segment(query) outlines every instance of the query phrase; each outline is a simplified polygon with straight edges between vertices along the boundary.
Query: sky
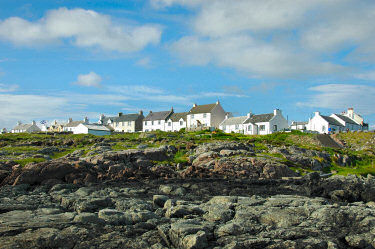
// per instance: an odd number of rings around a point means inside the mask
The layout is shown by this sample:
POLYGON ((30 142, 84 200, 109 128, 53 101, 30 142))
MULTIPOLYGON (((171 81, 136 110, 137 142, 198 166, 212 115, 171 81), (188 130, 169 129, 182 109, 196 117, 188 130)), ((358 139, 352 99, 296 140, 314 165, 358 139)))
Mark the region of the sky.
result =
POLYGON ((255 114, 270 113, 277 107, 289 121, 307 121, 316 110, 324 114, 339 113, 352 106, 355 112, 361 114, 374 130, 375 124, 375 1, 371 0, 143 0, 109 0, 105 1, 59 0, 14 1, 0 0, 0 128, 13 128, 19 120, 25 123, 69 119, 80 120, 87 116, 91 122, 96 122, 101 114, 116 116, 118 112, 130 113, 168 110, 173 107, 176 112, 189 111, 193 104, 209 104, 220 100, 225 111, 232 112, 234 116, 246 115, 250 111, 255 114))

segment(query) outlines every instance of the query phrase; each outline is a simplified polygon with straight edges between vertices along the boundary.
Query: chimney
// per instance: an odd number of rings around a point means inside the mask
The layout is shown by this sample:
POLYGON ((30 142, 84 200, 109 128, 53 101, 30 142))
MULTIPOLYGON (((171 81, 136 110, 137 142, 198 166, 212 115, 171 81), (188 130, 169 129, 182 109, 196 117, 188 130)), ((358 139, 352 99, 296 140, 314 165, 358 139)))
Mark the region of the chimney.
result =
POLYGON ((274 116, 275 116, 279 114, 281 114, 281 110, 277 109, 274 109, 274 116))
POLYGON ((248 118, 251 118, 253 116, 252 112, 249 112, 247 115, 248 118))
POLYGON ((84 124, 88 124, 89 120, 86 116, 83 121, 84 121, 84 124))
POLYGON ((21 120, 20 122, 19 120, 17 123, 18 126, 22 124, 21 120))
POLYGON ((197 107, 197 104, 195 103, 194 102, 193 107, 197 107))
POLYGON ((120 112, 118 113, 118 117, 121 117, 123 114, 124 113, 120 112))
POLYGON ((320 112, 318 111, 316 111, 315 114, 315 116, 320 116, 320 112))
POLYGON ((34 119, 32 122, 32 125, 36 125, 36 123, 34 119))
POLYGON ((141 109, 139 112, 139 115, 143 115, 143 111, 141 109))
POLYGON ((350 118, 353 118, 354 116, 354 109, 352 108, 348 108, 348 114, 350 118))
POLYGON ((150 109, 149 113, 151 114, 152 112, 150 109))
POLYGON ((102 114, 100 116, 100 120, 99 118, 100 121, 104 120, 105 116, 106 115, 102 114))
POLYGON ((174 112, 173 106, 172 105, 171 112, 174 112))
POLYGON ((57 125, 57 120, 54 120, 54 123, 52 124, 57 125))
POLYGON ((219 100, 217 100, 216 105, 220 104, 219 100))
POLYGON ((68 121, 68 123, 71 123, 73 121, 72 118, 69 118, 68 121))
POLYGON ((229 113, 226 113, 225 115, 225 119, 228 119, 229 117, 229 113))

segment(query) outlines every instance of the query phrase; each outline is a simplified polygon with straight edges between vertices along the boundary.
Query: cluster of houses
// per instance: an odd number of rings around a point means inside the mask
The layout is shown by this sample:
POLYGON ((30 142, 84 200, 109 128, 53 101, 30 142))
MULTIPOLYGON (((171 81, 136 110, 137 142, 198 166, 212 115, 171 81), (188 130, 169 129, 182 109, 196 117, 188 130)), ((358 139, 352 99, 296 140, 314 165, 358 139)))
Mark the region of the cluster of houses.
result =
POLYGON ((100 115, 99 120, 94 123, 90 123, 87 117, 79 121, 74 121, 70 118, 66 123, 59 123, 55 120, 48 128, 45 124, 40 128, 34 121, 30 124, 22 124, 19 122, 11 131, 12 133, 31 132, 69 132, 75 134, 83 134, 108 135, 114 132, 124 132, 128 133, 158 131, 179 131, 183 129, 190 131, 219 129, 227 133, 240 133, 248 135, 265 135, 280 131, 292 130, 296 130, 319 133, 332 133, 342 131, 368 130, 368 124, 365 123, 362 117, 354 112, 353 108, 349 108, 348 111, 340 114, 333 114, 329 116, 324 116, 317 112, 314 117, 307 122, 293 122, 289 127, 288 122, 282 114, 282 110, 276 109, 271 113, 263 114, 257 114, 249 113, 245 116, 233 117, 231 113, 225 112, 219 101, 215 102, 217 103, 201 105, 194 104, 189 112, 184 112, 176 113, 172 107, 170 110, 156 112, 150 111, 145 118, 142 111, 138 113, 128 114, 119 113, 115 116, 110 116, 100 115))

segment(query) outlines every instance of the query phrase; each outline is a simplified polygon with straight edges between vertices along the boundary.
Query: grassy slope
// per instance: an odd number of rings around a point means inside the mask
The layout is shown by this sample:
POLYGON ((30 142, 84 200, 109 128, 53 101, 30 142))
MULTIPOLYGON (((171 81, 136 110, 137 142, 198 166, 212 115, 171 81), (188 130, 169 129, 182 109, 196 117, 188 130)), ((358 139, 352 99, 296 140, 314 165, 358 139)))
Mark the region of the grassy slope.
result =
MULTIPOLYGON (((358 157, 351 167, 341 167, 333 163, 331 167, 326 169, 327 173, 331 171, 336 173, 345 175, 350 174, 365 175, 369 173, 375 175, 375 133, 346 133, 338 134, 337 138, 346 142, 348 148, 340 149, 335 149, 320 147, 314 135, 297 132, 287 133, 279 133, 263 136, 247 136, 240 134, 227 134, 217 131, 213 133, 202 131, 203 132, 185 133, 178 133, 156 132, 156 138, 144 138, 138 134, 117 134, 109 136, 97 137, 90 135, 72 135, 68 134, 55 136, 42 134, 10 134, 0 135, 0 150, 9 154, 23 153, 27 155, 32 155, 28 158, 24 158, 16 160, 22 165, 32 162, 38 162, 46 159, 40 158, 34 158, 32 154, 44 147, 44 144, 40 145, 34 145, 39 142, 52 144, 54 146, 61 147, 68 141, 73 144, 66 146, 64 151, 53 154, 50 158, 59 158, 78 149, 82 149, 88 152, 93 144, 104 140, 111 143, 113 150, 123 150, 132 148, 136 148, 138 144, 147 144, 150 148, 164 144, 172 144, 176 146, 179 151, 172 160, 175 163, 187 163, 187 157, 186 153, 191 145, 217 141, 247 141, 253 143, 258 150, 268 150, 267 144, 278 146, 286 145, 287 146, 294 145, 308 149, 318 150, 328 152, 333 156, 338 153, 358 157)), ((272 156, 279 158, 283 156, 263 152, 265 155, 272 156)), ((297 167, 293 167, 294 170, 307 171, 297 167)))

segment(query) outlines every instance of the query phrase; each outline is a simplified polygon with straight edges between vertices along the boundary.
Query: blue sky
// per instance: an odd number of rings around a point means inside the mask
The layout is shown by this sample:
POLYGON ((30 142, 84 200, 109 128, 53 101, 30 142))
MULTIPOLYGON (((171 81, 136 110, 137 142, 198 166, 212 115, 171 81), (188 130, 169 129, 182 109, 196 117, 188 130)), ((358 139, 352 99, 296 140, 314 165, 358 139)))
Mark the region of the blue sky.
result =
POLYGON ((32 120, 66 120, 70 117, 81 120, 85 115, 95 122, 101 113, 113 115, 119 112, 129 113, 167 110, 173 106, 176 111, 188 111, 193 103, 206 104, 220 100, 225 110, 237 115, 244 115, 250 111, 257 114, 270 112, 278 107, 289 120, 306 120, 317 110, 327 115, 353 107, 375 129, 375 46, 375 2, 368 0, 357 1, 353 0, 283 0, 275 1, 253 0, 153 0, 65 1, 61 0, 17 1, 0 0, 0 127, 12 128, 18 120, 26 123, 32 120))

